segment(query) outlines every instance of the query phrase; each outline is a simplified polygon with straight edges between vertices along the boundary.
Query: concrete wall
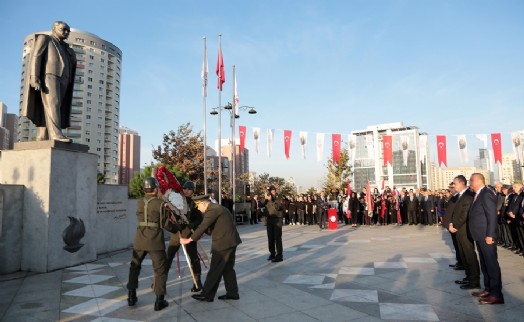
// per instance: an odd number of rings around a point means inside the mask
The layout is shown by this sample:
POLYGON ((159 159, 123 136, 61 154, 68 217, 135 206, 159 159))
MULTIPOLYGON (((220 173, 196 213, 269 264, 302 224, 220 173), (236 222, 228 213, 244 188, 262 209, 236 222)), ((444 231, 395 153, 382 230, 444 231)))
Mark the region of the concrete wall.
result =
POLYGON ((10 273, 20 270, 21 266, 22 248, 22 230, 23 206, 24 186, 20 185, 6 185, 0 184, 0 274, 10 273))
POLYGON ((97 192, 97 214, 96 218, 97 244, 97 253, 99 254, 127 248, 131 246, 137 225, 136 208, 136 201, 128 199, 128 187, 121 185, 98 185, 97 192))

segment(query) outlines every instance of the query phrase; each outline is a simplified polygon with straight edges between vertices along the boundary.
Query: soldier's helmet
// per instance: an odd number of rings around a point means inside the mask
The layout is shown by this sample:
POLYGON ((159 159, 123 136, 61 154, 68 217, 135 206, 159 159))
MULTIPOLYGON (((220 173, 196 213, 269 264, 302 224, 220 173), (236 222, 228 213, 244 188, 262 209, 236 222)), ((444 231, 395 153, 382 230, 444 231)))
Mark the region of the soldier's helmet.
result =
POLYGON ((182 188, 185 189, 187 189, 195 191, 195 183, 191 181, 186 181, 188 182, 185 182, 182 188))
POLYGON ((143 188, 146 190, 152 190, 156 188, 158 188, 158 182, 156 178, 152 177, 146 177, 143 182, 143 188))

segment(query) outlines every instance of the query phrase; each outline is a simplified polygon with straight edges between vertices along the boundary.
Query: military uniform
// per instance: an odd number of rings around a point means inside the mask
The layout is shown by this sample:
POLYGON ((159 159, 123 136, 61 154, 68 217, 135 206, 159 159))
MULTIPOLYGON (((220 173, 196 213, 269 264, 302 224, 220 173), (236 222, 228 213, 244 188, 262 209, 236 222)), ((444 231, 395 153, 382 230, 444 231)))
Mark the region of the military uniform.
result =
POLYGON ((268 247, 270 254, 268 259, 273 261, 278 262, 283 260, 282 230, 283 220, 283 212, 282 199, 276 196, 271 195, 270 200, 265 200, 261 203, 267 210, 269 214, 268 216, 267 229, 268 243, 268 247))
POLYGON ((163 229, 159 227, 160 215, 160 210, 163 202, 158 198, 154 196, 147 196, 137 201, 137 214, 139 223, 135 235, 133 245, 133 258, 130 267, 127 287, 130 291, 138 288, 138 279, 141 268, 141 264, 147 254, 151 257, 154 274, 154 291, 157 296, 165 295, 166 291, 166 282, 167 278, 165 269, 166 265, 166 259, 164 237, 163 229), (147 204, 147 218, 145 215, 145 201, 147 204))
MULTIPOLYGON (((174 258, 180 247, 180 235, 184 238, 189 238, 192 234, 192 230, 196 229, 202 221, 202 215, 200 211, 195 208, 195 204, 191 197, 186 197, 187 203, 190 211, 187 215, 190 224, 182 225, 182 230, 178 233, 172 233, 167 249, 166 275, 167 275, 172 265, 174 258)), ((200 260, 198 255, 197 244, 196 242, 192 242, 186 245, 186 250, 188 254, 191 266, 195 275, 199 277, 201 274, 201 269, 200 260)))
POLYGON ((203 286, 202 292, 196 299, 212 301, 216 294, 220 281, 223 276, 226 291, 226 295, 230 298, 234 298, 238 299, 238 287, 235 270, 234 270, 236 250, 237 246, 242 242, 237 230, 233 216, 226 208, 217 204, 210 203, 205 211, 203 220, 199 227, 193 233, 192 239, 197 240, 206 232, 210 232, 212 240, 211 249, 212 258, 210 268, 203 286))

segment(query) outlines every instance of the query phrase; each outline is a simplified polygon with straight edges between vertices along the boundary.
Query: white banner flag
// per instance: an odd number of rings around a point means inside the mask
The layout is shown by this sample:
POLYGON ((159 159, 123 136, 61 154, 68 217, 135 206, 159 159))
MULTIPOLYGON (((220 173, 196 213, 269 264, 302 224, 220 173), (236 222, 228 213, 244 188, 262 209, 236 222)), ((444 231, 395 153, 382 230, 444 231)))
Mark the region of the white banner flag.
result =
POLYGON ((466 163, 468 161, 467 144, 467 140, 465 135, 458 135, 457 138, 457 142, 459 151, 459 155, 462 163, 466 163))
POLYGON ((366 147, 369 160, 370 159, 374 159, 374 152, 373 135, 371 134, 367 134, 365 135, 366 147))
POLYGON ((400 148, 402 152, 403 164, 406 168, 408 164, 409 150, 409 136, 401 136, 401 143, 400 148))
POLYGON ((520 131, 516 132, 512 132, 511 134, 512 138, 512 145, 515 156, 516 161, 520 164, 518 165, 523 165, 524 159, 522 146, 524 139, 524 131, 520 131))
POLYGON ((349 134, 348 137, 349 155, 349 159, 350 165, 354 165, 356 153, 356 136, 353 134, 349 134))
POLYGON ((317 133, 316 137, 317 159, 318 162, 322 161, 323 152, 324 146, 324 138, 325 134, 323 133, 317 133))
POLYGON ((267 151, 268 157, 271 157, 272 153, 273 140, 274 136, 274 129, 267 129, 267 151))
POLYGON ((486 149, 487 149, 487 134, 477 134, 474 136, 478 139, 483 142, 483 148, 486 149))
POLYGON ((259 146, 260 132, 260 128, 253 128, 253 137, 255 144, 255 150, 258 155, 259 152, 259 146))
POLYGON ((307 142, 307 137, 308 133, 306 132, 302 132, 302 131, 299 133, 300 137, 300 144, 302 156, 303 159, 306 159, 305 151, 307 142))
POLYGON ((427 162, 427 157, 428 145, 427 147, 428 136, 426 135, 420 135, 419 138, 419 153, 421 162, 427 162))

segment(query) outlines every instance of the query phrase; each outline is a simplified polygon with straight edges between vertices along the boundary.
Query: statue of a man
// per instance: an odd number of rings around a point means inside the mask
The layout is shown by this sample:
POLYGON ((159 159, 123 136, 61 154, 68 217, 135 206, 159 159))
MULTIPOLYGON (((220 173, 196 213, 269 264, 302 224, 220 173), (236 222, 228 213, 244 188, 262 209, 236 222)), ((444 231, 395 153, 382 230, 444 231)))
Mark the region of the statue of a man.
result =
POLYGON ((74 50, 64 41, 69 37, 70 29, 66 22, 58 21, 53 23, 52 36, 41 34, 36 36, 35 44, 31 54, 27 72, 28 82, 26 82, 25 97, 21 115, 28 117, 38 128, 37 140, 55 140, 65 142, 72 142, 61 131, 70 126, 71 107, 76 65, 76 56, 74 50))

